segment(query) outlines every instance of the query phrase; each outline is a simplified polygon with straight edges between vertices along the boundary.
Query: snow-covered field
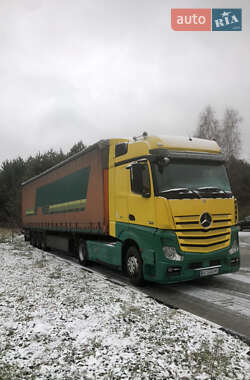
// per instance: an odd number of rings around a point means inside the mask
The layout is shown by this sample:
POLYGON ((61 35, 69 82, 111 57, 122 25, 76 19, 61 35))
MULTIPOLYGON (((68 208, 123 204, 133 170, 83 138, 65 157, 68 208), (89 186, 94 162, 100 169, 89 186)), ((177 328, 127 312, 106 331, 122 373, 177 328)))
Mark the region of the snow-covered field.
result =
POLYGON ((0 253, 1 257, 0 278, 0 380, 59 379, 67 380, 88 379, 177 379, 181 380, 196 379, 250 379, 250 349, 245 343, 221 331, 217 326, 183 311, 170 309, 157 303, 136 290, 110 283, 100 275, 88 272, 75 265, 66 262, 32 247, 25 243, 22 236, 16 236, 12 242, 7 238, 0 238, 0 253))

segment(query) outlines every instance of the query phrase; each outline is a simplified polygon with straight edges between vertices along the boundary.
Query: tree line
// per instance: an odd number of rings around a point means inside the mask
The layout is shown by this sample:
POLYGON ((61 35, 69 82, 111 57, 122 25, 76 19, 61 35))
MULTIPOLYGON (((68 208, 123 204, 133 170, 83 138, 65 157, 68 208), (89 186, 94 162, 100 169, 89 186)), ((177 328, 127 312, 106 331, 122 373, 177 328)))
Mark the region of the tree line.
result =
MULTIPOLYGON (((216 140, 221 147, 226 159, 226 164, 233 192, 238 200, 240 218, 250 214, 250 164, 244 160, 240 159, 242 145, 240 129, 242 119, 237 110, 230 108, 226 108, 224 115, 223 120, 219 121, 214 110, 211 106, 207 106, 200 114, 198 125, 194 133, 194 137, 216 140)), ((30 178, 37 175, 72 155, 86 148, 82 141, 77 142, 68 152, 64 154, 62 150, 56 151, 52 149, 42 154, 38 153, 25 160, 21 157, 11 160, 7 160, 2 163, 0 170, 0 225, 6 225, 16 227, 21 225, 21 183, 30 178)))
POLYGON ((21 225, 21 185, 24 181, 37 175, 72 155, 86 148, 82 141, 80 141, 73 145, 69 152, 65 153, 61 150, 57 151, 51 149, 42 154, 38 152, 35 156, 31 156, 25 160, 21 157, 11 160, 7 160, 2 163, 0 170, 0 225, 2 226, 17 227, 21 225))
POLYGON ((238 111, 231 107, 226 107, 222 121, 218 120, 215 110, 209 105, 200 114, 198 125, 194 133, 195 137, 208 139, 216 141, 222 149, 226 160, 226 165, 233 193, 238 201, 240 219, 250 214, 250 164, 246 161, 240 158, 242 151, 241 127, 242 119, 238 111))

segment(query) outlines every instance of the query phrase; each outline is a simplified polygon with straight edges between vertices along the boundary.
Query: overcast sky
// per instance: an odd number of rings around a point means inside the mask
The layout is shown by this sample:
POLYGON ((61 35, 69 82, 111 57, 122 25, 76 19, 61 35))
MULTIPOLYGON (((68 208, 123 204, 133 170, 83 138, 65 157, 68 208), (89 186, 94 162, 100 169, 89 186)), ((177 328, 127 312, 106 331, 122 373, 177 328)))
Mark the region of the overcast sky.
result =
POLYGON ((153 0, 0 0, 0 88, 0 162, 20 156, 24 158, 39 151, 44 152, 51 148, 69 150, 72 145, 80 140, 88 145, 104 138, 140 135, 144 130, 151 134, 180 135, 192 135, 197 125, 200 112, 209 104, 215 109, 218 118, 222 119, 225 107, 230 106, 238 110, 243 119, 242 127, 243 150, 242 157, 250 161, 250 65, 249 0, 187 0, 183 1, 153 0), (171 7, 176 8, 242 8, 243 32, 178 32, 171 30, 171 7))

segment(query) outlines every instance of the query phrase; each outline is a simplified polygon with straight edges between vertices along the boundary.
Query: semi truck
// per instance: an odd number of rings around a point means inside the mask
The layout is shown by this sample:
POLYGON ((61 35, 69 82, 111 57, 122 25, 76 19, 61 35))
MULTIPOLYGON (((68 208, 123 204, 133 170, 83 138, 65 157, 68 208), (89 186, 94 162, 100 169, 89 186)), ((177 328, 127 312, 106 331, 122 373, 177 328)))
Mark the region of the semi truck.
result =
POLYGON ((238 213, 237 202, 232 193, 221 149, 216 142, 197 138, 149 136, 145 133, 134 139, 121 138, 102 140, 32 178, 22 183, 22 219, 25 238, 34 246, 44 249, 55 249, 77 256, 81 265, 85 266, 90 262, 103 263, 124 272, 133 284, 140 286, 146 281, 168 284, 238 271, 240 266, 240 258, 238 234, 238 213))

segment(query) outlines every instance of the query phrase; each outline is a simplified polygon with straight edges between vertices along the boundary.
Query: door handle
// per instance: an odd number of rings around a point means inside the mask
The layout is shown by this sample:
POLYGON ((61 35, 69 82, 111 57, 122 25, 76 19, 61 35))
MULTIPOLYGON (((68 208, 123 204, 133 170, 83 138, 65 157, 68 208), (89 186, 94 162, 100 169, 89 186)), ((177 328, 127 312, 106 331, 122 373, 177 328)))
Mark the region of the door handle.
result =
POLYGON ((134 221, 135 221, 135 216, 133 214, 129 214, 129 220, 134 221))

